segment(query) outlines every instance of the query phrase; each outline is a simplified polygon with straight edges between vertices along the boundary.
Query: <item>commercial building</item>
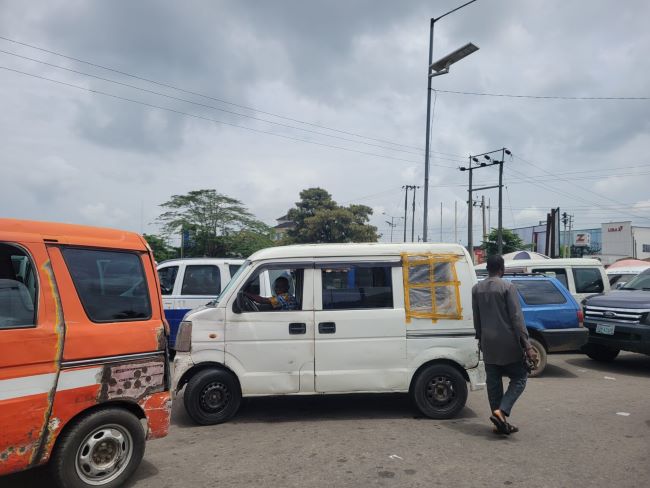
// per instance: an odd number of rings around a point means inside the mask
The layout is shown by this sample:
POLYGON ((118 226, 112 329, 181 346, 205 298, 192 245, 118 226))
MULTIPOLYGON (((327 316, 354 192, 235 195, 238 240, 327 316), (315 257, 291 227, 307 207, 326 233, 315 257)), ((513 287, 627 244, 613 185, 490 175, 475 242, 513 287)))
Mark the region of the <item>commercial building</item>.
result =
MULTIPOLYGON (((561 249, 566 249, 570 257, 594 257, 599 259, 606 265, 612 264, 618 260, 626 258, 645 259, 650 259, 650 227, 634 226, 630 220, 620 222, 609 222, 601 224, 600 228, 560 231, 560 243, 561 249)), ((545 249, 546 235, 546 224, 518 228, 513 230, 531 250, 544 253, 545 249)))

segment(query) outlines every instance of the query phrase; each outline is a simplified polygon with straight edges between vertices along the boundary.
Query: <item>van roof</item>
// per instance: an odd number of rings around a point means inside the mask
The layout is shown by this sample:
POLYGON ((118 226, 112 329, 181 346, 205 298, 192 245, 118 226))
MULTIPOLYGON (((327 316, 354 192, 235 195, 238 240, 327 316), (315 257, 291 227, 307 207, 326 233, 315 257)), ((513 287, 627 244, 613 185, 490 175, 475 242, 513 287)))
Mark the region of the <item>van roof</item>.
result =
MULTIPOLYGON (((546 259, 524 260, 515 260, 505 261, 505 267, 508 268, 520 267, 539 266, 545 267, 564 266, 602 266, 602 263, 598 259, 582 258, 562 258, 560 259, 546 259)), ((486 269, 486 262, 475 266, 475 269, 486 269)))
POLYGON ((424 253, 429 252, 433 253, 461 255, 469 258, 463 246, 456 244, 418 243, 398 243, 394 244, 380 243, 339 243, 337 244, 305 244, 273 247, 260 250, 250 256, 249 260, 256 261, 270 259, 344 257, 381 256, 399 256, 402 252, 413 253, 424 253))
POLYGON ((95 247, 100 247, 146 251, 148 247, 145 241, 139 234, 132 232, 106 228, 71 224, 13 219, 0 219, 0 238, 7 241, 18 240, 25 242, 41 242, 45 241, 66 244, 95 247))
POLYGON ((172 263, 192 262, 203 261, 210 263, 216 263, 214 262, 223 263, 242 264, 245 260, 241 258, 230 258, 208 257, 189 257, 187 258, 173 258, 162 261, 158 263, 159 266, 164 264, 166 265, 172 263))

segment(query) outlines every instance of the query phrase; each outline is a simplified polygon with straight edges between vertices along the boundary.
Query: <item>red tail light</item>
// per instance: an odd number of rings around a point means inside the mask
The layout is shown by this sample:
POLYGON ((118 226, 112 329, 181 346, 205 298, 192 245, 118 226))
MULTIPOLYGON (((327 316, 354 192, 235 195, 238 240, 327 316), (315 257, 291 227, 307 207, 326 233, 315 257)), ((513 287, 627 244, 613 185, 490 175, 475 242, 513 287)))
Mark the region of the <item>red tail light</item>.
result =
POLYGON ((579 327, 584 327, 584 314, 582 310, 580 308, 577 312, 577 316, 579 324, 579 327))

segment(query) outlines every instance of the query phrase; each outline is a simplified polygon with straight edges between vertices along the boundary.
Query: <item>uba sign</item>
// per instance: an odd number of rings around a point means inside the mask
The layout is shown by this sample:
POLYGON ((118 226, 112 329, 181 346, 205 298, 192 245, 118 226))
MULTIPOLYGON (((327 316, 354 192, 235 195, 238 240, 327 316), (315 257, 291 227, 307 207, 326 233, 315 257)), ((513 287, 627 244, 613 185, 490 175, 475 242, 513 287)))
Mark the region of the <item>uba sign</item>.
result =
POLYGON ((619 225, 619 226, 612 227, 608 227, 607 231, 610 232, 620 232, 622 231, 624 227, 623 225, 619 225))

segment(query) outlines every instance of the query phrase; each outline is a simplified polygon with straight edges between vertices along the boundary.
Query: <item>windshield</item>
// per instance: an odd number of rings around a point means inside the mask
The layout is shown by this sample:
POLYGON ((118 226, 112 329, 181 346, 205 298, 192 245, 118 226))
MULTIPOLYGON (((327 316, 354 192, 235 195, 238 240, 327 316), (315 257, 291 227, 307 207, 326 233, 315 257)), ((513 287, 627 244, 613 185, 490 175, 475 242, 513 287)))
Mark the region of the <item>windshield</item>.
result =
POLYGON ((644 271, 643 273, 638 275, 627 283, 620 289, 629 290, 650 290, 650 271, 644 271))
POLYGON ((228 294, 229 291, 234 284, 238 279, 238 278, 251 264, 250 260, 246 260, 239 268, 224 288, 221 293, 217 298, 211 305, 216 306, 220 303, 221 298, 228 294))

